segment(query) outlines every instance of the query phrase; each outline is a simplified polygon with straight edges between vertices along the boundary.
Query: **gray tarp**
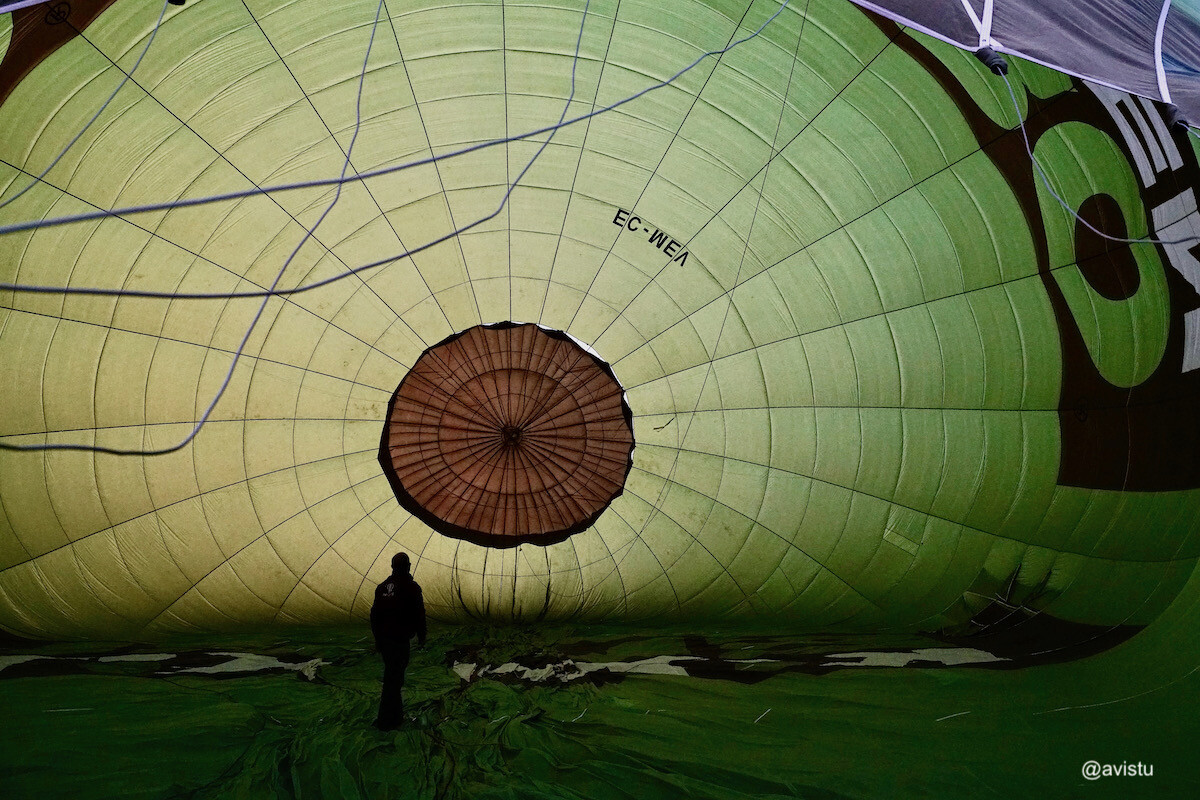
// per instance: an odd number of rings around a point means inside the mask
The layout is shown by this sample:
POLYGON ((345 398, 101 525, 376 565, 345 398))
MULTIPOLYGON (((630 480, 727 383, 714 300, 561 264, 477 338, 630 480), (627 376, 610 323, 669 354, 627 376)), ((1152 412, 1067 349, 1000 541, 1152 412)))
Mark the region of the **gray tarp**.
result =
POLYGON ((1200 0, 875 0, 852 0, 852 2, 971 51, 987 44, 997 51, 1036 61, 1072 75, 1157 100, 1176 104, 1191 122, 1200 122, 1200 0))

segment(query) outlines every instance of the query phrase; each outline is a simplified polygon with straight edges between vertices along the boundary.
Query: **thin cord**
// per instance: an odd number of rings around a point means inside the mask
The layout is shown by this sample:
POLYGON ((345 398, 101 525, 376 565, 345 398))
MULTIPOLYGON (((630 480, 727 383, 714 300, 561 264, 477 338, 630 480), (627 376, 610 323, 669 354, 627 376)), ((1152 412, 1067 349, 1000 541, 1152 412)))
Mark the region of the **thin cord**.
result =
POLYGON ((1026 151, 1036 172, 1046 189, 1056 201, 1080 223, 1097 235, 1109 241, 1126 244, 1147 244, 1174 245, 1200 241, 1200 236, 1196 235, 1188 236, 1177 239, 1166 240, 1153 238, 1125 238, 1112 236, 1098 229, 1082 217, 1055 191, 1042 167, 1033 153, 1026 127, 1015 93, 1007 74, 1001 74, 1007 88, 1017 116, 1026 151))
MULTIPOLYGON (((35 452, 57 450, 93 452, 124 456, 151 456, 168 454, 181 450, 195 438, 207 422, 213 411, 230 384, 237 366, 249 340, 270 301, 269 294, 263 300, 233 356, 229 369, 218 391, 190 432, 183 440, 172 446, 155 450, 110 448, 101 446, 77 444, 53 444, 15 445, 0 441, 0 450, 35 452)), ((361 104, 368 62, 385 0, 380 0, 360 75, 356 104, 356 122, 354 132, 347 150, 342 172, 343 177, 350 166, 351 154, 362 125, 361 104)), ((322 214, 307 230, 284 263, 271 286, 272 290, 276 287, 303 246, 313 235, 340 199, 343 186, 339 183, 334 197, 322 214)))
MULTIPOLYGON (((438 155, 336 179, 323 179, 256 188, 202 197, 99 211, 0 226, 0 235, 118 216, 184 208, 284 191, 329 186, 365 180, 466 155, 481 150, 530 138, 566 127, 612 111, 653 91, 669 86, 708 57, 718 56, 756 37, 787 7, 790 0, 784 0, 779 9, 753 33, 718 50, 706 52, 667 79, 656 83, 609 105, 561 122, 524 133, 479 143, 438 155)), ((28 291, 17 285, 0 284, 0 290, 28 291)), ((404 253, 390 260, 402 259, 411 253, 404 253)), ((257 295, 225 295, 224 297, 253 296, 257 295)))
POLYGON ((70 141, 41 173, 33 178, 26 186, 14 195, 0 203, 0 210, 16 201, 37 184, 47 175, 90 128, 107 108, 121 90, 129 81, 142 62, 161 27, 168 5, 168 0, 164 0, 163 7, 147 42, 137 60, 129 71, 125 72, 122 80, 82 129, 70 141))

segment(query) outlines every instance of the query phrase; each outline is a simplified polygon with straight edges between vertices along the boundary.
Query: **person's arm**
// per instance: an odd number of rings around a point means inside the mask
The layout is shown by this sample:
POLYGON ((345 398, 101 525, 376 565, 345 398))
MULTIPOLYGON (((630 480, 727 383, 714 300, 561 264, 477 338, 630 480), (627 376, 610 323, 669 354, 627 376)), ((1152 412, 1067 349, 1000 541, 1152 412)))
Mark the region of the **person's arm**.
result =
POLYGON ((416 629, 418 640, 418 644, 423 646, 425 644, 427 631, 425 610, 423 602, 423 596, 418 585, 415 597, 416 601, 416 629))
POLYGON ((369 623, 372 636, 377 646, 380 638, 379 623, 379 615, 377 610, 378 601, 373 602, 369 615, 369 623))

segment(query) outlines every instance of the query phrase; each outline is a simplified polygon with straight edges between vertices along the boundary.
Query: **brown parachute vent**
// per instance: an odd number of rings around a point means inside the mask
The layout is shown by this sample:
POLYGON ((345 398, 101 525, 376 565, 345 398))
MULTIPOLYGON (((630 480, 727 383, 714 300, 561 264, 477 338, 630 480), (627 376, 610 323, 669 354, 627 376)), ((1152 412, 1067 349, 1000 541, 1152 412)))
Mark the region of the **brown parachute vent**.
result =
POLYGON ((632 462, 632 416, 612 368, 565 335, 533 324, 506 323, 477 326, 451 336, 423 352, 391 398, 379 459, 402 506, 441 533, 486 546, 501 548, 527 543, 550 545, 590 527, 614 498, 620 495, 632 462))

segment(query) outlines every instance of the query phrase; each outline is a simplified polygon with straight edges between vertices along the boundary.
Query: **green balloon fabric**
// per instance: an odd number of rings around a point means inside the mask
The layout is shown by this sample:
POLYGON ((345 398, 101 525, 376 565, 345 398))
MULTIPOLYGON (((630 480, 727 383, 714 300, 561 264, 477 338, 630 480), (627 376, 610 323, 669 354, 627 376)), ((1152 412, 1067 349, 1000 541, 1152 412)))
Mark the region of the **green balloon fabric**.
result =
POLYGON ((4 57, 7 51, 12 35, 12 23, 11 14, 4 14, 0 16, 0 60, 4 57))
POLYGON ((1184 238, 1197 235, 1197 152, 1152 103, 1013 59, 1015 97, 973 56, 841 1, 694 0, 437 3, 312 0, 192 0, 180 7, 143 2, 74 2, 68 27, 35 8, 0 18, 0 204, 0 226, 417 165, 359 180, 0 235, 0 280, 10 284, 218 295, 269 290, 299 288, 440 240, 429 248, 298 294, 262 298, 166 299, 0 291, 0 442, 157 450, 181 441, 201 418, 250 330, 228 387, 191 445, 162 456, 0 451, 0 628, 28 637, 130 637, 363 619, 396 550, 409 551, 431 615, 442 620, 746 620, 873 630, 946 630, 967 624, 996 600, 1064 620, 1101 626, 1148 625, 1172 602, 1200 558, 1200 266, 1184 238), (632 412, 634 450, 623 490, 590 527, 552 545, 494 548, 438 533, 399 504, 377 456, 390 398, 421 354, 456 332, 511 320, 567 333, 612 368, 632 412), (16 197, 60 154, 125 76, 130 80, 41 181, 16 197), (1049 192, 1026 152, 1021 118, 1039 166, 1066 208, 1049 192), (1114 236, 1172 242, 1116 245, 1087 226, 1114 236))

